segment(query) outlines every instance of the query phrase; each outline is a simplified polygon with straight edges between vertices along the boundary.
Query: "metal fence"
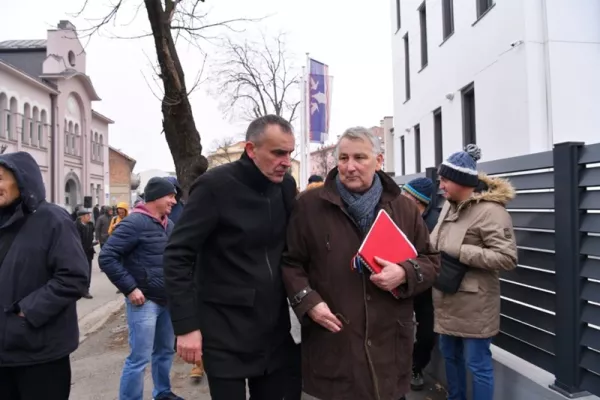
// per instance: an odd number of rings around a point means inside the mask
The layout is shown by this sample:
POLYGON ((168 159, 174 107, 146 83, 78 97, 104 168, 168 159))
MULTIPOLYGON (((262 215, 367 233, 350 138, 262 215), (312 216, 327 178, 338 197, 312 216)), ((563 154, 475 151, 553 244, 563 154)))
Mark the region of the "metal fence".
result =
MULTIPOLYGON (((570 397, 587 392, 600 396, 600 144, 588 145, 570 142, 557 144, 552 151, 480 163, 478 169, 492 176, 500 175, 510 180, 517 191, 517 197, 506 206, 512 217, 518 249, 519 264, 515 270, 501 273, 501 333, 493 340, 496 345, 553 374, 556 378, 552 388, 570 397)), ((437 182, 436 168, 427 168, 424 173, 394 177, 400 186, 416 177, 426 176, 437 182)), ((433 205, 440 208, 444 200, 438 194, 433 205)))

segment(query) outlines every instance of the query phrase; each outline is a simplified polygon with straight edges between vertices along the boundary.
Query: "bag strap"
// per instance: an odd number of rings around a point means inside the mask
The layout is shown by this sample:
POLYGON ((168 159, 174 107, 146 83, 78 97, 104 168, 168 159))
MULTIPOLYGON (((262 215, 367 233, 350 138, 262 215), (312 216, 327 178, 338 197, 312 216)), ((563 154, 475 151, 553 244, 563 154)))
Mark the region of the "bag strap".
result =
POLYGON ((0 269, 8 252, 17 236, 24 225, 30 214, 24 214, 24 216, 15 222, 12 226, 8 227, 6 231, 1 235, 0 256, 0 269))

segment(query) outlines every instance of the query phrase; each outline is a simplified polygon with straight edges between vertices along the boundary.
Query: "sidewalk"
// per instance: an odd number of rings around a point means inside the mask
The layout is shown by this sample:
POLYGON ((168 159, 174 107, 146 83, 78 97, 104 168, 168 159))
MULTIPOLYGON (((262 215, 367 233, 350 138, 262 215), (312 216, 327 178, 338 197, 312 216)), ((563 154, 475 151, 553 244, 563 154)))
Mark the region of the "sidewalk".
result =
MULTIPOLYGON (((108 280, 98 270, 94 277, 97 283, 93 286, 92 293, 96 297, 92 300, 82 299, 80 307, 86 311, 102 309, 101 299, 108 299, 108 305, 115 296, 120 300, 118 310, 112 313, 103 321, 103 325, 92 334, 88 335, 79 348, 71 357, 72 363, 72 389, 70 398, 74 400, 117 400, 120 376, 124 360, 128 354, 127 331, 124 310, 122 306, 122 296, 116 294, 114 287, 105 284, 108 280), (84 301, 91 302, 87 305, 84 301)), ((173 391, 187 400, 211 400, 206 380, 197 385, 188 378, 190 366, 184 363, 176 356, 172 371, 172 383, 173 391)), ((442 388, 431 383, 421 392, 408 394, 408 400, 445 400, 445 394, 442 388)), ((151 399, 152 381, 149 368, 147 368, 145 377, 144 392, 144 399, 151 399)), ((93 311, 86 315, 92 315, 93 311)))
MULTIPOLYGON (((77 304, 80 332, 80 348, 71 356, 72 364, 72 389, 70 398, 74 400, 117 400, 120 376, 124 360, 128 353, 127 333, 122 294, 117 294, 115 288, 98 267, 97 258, 93 261, 91 294, 95 297, 91 299, 81 299, 77 304)), ((177 356, 172 369, 172 383, 173 391, 187 400, 210 400, 206 378, 199 384, 193 383, 189 378, 190 365, 183 363, 177 356)), ((422 392, 407 394, 407 400, 445 400, 445 391, 438 385, 430 382, 422 392)), ((152 399, 152 381, 149 368, 146 369, 144 399, 152 399)))
POLYGON ((108 318, 122 306, 123 302, 123 296, 116 293, 116 289, 103 273, 99 269, 97 260, 99 251, 97 246, 97 252, 93 261, 92 270, 91 288, 90 292, 94 298, 92 299, 80 299, 77 304, 77 310, 79 322, 80 334, 80 343, 86 339, 88 335, 102 327, 106 322, 108 318))

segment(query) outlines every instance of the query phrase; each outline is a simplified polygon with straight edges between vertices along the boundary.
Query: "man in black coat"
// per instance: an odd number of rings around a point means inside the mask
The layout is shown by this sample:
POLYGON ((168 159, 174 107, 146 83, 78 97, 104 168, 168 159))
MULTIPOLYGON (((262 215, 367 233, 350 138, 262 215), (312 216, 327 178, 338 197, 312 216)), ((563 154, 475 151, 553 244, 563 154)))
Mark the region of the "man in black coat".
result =
POLYGON ((90 293, 91 280, 92 274, 92 264, 95 252, 94 245, 95 247, 94 234, 94 226, 91 220, 91 212, 86 209, 80 209, 78 212, 78 218, 75 224, 81 240, 82 245, 88 261, 90 279, 88 285, 88 291, 83 297, 87 299, 92 299, 93 297, 90 293))
MULTIPOLYGON (((423 370, 428 364, 431 358, 431 354, 435 345, 434 320, 434 312, 431 288, 414 297, 414 309, 417 326, 416 339, 413 350, 413 373, 411 381, 411 389, 418 392, 424 388, 423 370)), ((439 212, 437 208, 433 207, 431 202, 437 191, 435 186, 431 179, 423 177, 414 179, 403 186, 402 191, 403 195, 414 200, 421 213, 430 233, 432 232, 436 225, 439 217, 439 212)))
POLYGON ((177 338, 177 351, 186 362, 193 363, 203 358, 213 400, 245 400, 247 379, 251 397, 263 400, 282 399, 288 379, 289 353, 294 345, 290 333, 290 318, 280 268, 288 217, 296 192, 296 182, 287 172, 291 165, 291 155, 294 150, 294 138, 291 125, 280 117, 269 115, 255 119, 247 129, 245 151, 240 160, 211 169, 195 181, 190 191, 188 202, 165 250, 165 281, 173 325, 177 338))
POLYGON ((98 204, 96 204, 93 209, 93 218, 94 224, 97 221, 100 215, 100 208, 98 204))
POLYGON ((40 169, 31 155, 24 152, 0 154, 0 306, 0 394, 2 400, 66 400, 69 396, 71 383, 70 354, 78 348, 79 336, 76 302, 88 290, 88 263, 75 226, 66 210, 45 200, 45 189, 40 169))

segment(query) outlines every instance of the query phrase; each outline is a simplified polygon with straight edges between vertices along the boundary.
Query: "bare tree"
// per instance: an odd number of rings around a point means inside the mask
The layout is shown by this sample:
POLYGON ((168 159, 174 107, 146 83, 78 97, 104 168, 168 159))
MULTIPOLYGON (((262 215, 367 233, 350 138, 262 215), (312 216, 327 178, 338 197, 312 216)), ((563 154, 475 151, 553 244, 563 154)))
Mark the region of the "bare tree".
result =
MULTIPOLYGON (((202 48, 202 43, 216 39, 214 28, 220 27, 235 31, 233 24, 254 20, 244 18, 210 23, 206 12, 201 11, 203 0, 142 0, 133 0, 138 2, 136 14, 144 4, 152 31, 135 36, 125 37, 113 36, 119 38, 132 39, 153 36, 158 64, 158 78, 162 82, 163 90, 161 110, 163 115, 163 130, 176 167, 176 172, 182 188, 186 191, 197 176, 197 171, 205 172, 208 167, 207 159, 203 156, 200 136, 196 126, 189 99, 191 91, 187 89, 183 68, 175 45, 178 38, 202 48)), ((113 0, 116 2, 105 16, 97 20, 91 28, 83 31, 89 38, 112 22, 114 24, 119 13, 124 7, 128 0, 113 0)), ((86 0, 78 16, 85 10, 89 0, 86 0)))
POLYGON ((316 156, 312 159, 316 161, 316 172, 324 178, 333 167, 334 169, 335 163, 332 155, 334 148, 333 146, 322 146, 313 153, 316 156))
POLYGON ((211 168, 220 165, 229 163, 238 159, 239 157, 239 152, 237 152, 232 148, 235 144, 239 142, 236 138, 229 136, 213 140, 213 151, 208 156, 209 168, 211 168))
POLYGON ((273 37, 266 37, 263 33, 262 41, 254 42, 246 40, 236 41, 230 38, 225 39, 222 47, 224 51, 220 61, 216 63, 215 72, 212 77, 216 85, 216 95, 222 100, 221 105, 223 110, 229 117, 250 120, 269 114, 274 114, 293 122, 299 113, 300 95, 299 91, 300 71, 290 62, 293 58, 285 48, 285 34, 281 33, 273 37))

